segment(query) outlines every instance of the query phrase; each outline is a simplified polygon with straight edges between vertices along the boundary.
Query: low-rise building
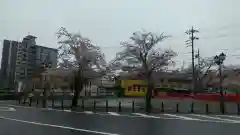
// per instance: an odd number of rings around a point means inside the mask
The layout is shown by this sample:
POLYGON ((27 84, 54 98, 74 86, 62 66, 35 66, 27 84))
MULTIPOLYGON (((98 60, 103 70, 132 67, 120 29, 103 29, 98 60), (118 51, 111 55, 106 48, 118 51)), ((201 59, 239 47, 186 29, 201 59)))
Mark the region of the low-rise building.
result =
MULTIPOLYGON (((153 77, 154 85, 155 83, 155 88, 168 88, 187 89, 191 89, 192 87, 192 78, 190 74, 188 74, 177 72, 156 72, 152 73, 153 77)), ((140 74, 136 72, 135 73, 133 72, 134 73, 129 73, 121 74, 120 77, 121 83, 121 87, 124 88, 124 92, 125 96, 145 96, 147 90, 147 86, 148 84, 143 74, 140 74)))

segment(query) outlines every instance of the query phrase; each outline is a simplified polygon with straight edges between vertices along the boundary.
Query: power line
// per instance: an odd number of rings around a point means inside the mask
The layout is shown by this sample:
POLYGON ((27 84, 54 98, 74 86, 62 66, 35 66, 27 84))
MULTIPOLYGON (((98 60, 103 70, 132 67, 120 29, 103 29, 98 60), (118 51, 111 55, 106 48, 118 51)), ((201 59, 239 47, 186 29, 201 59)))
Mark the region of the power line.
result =
POLYGON ((112 49, 117 48, 121 48, 123 46, 98 46, 101 48, 107 49, 111 49, 114 48, 112 49))
MULTIPOLYGON (((213 34, 212 36, 204 36, 203 37, 199 36, 202 39, 206 40, 214 38, 215 39, 227 37, 233 36, 231 37, 237 36, 236 34, 232 35, 227 32, 227 30, 233 29, 233 27, 236 31, 237 28, 240 28, 240 25, 238 24, 234 25, 235 24, 231 25, 227 25, 216 28, 202 28, 201 30, 201 34, 207 34, 209 35, 209 32, 213 33, 212 32, 216 33, 215 32, 218 34, 217 35, 213 34), (228 33, 222 34, 219 35, 219 33, 220 31, 224 31, 228 33)), ((182 38, 185 36, 181 33, 176 34, 172 35, 172 38, 182 38)))
POLYGON ((237 24, 230 24, 218 27, 213 28, 215 27, 207 28, 206 27, 204 28, 205 27, 201 28, 201 31, 207 32, 214 31, 220 31, 232 29, 235 28, 233 29, 240 28, 240 25, 236 23, 237 24))

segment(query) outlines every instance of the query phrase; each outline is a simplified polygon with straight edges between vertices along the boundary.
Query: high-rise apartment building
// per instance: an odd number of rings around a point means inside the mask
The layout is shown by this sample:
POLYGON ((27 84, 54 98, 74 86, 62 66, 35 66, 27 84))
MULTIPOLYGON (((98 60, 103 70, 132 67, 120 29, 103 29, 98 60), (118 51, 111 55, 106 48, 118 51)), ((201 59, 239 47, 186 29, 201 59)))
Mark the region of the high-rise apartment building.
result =
POLYGON ((4 40, 3 42, 2 55, 1 65, 0 78, 0 82, 1 88, 5 88, 10 86, 11 85, 13 80, 14 80, 15 74, 14 75, 16 64, 17 55, 17 50, 19 42, 15 41, 4 40))
POLYGON ((42 69, 46 61, 51 64, 53 68, 57 66, 57 49, 50 48, 37 45, 36 44, 36 37, 32 36, 33 35, 28 35, 20 42, 8 40, 4 40, 3 43, 2 59, 1 64, 1 87, 4 88, 8 88, 13 89, 15 88, 17 83, 19 82, 26 83, 31 80, 34 75, 35 74, 41 70, 38 69, 42 69))

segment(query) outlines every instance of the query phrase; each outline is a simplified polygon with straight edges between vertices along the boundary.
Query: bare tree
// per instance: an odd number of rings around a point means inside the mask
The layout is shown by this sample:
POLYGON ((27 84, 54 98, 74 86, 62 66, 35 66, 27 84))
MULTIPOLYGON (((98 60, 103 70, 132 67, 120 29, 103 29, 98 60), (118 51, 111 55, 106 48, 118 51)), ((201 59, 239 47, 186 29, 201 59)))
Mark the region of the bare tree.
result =
MULTIPOLYGON (((203 58, 199 56, 198 55, 199 59, 199 63, 195 65, 195 70, 196 80, 196 84, 198 89, 202 89, 203 87, 203 85, 207 85, 208 84, 203 84, 203 80, 207 77, 209 73, 211 68, 215 65, 213 57, 205 58, 203 58)), ((184 72, 187 73, 192 74, 192 66, 187 67, 189 68, 184 69, 183 73, 184 72)), ((212 78, 210 75, 208 82, 207 80, 206 83, 210 82, 212 78)))
POLYGON ((97 70, 98 72, 104 70, 106 66, 105 58, 104 57, 103 53, 101 53, 100 48, 100 47, 93 45, 88 38, 83 37, 80 33, 70 33, 65 29, 67 28, 60 28, 60 29, 57 33, 57 38, 58 36, 60 46, 59 49, 59 57, 62 58, 64 64, 61 65, 66 65, 68 66, 64 68, 75 68, 79 69, 77 71, 73 71, 74 73, 74 96, 72 102, 72 107, 77 106, 77 101, 84 84, 88 83, 88 80, 91 75, 89 74, 84 73, 84 72, 93 73, 97 70))
MULTIPOLYGON (((201 89, 204 87, 202 86, 207 84, 203 84, 203 81, 209 73, 211 68, 215 65, 213 57, 209 57, 211 58, 200 58, 200 62, 198 66, 197 65, 195 72, 196 70, 197 82, 197 86, 201 89)), ((210 82, 210 81, 212 78, 213 77, 209 77, 209 81, 206 82, 210 82)))
POLYGON ((151 103, 152 91, 154 88, 154 83, 152 75, 154 71, 155 72, 166 70, 169 65, 174 63, 171 59, 177 55, 173 50, 169 49, 161 50, 160 48, 156 48, 156 45, 163 40, 168 37, 162 34, 158 35, 154 34, 151 32, 146 32, 142 31, 144 32, 136 32, 130 37, 130 41, 126 41, 121 43, 123 46, 124 50, 118 53, 117 52, 116 59, 112 62, 116 64, 112 64, 115 69, 120 68, 120 69, 124 69, 126 71, 138 71, 142 73, 143 73, 145 78, 148 83, 148 88, 146 94, 146 112, 150 112, 151 107, 151 103))

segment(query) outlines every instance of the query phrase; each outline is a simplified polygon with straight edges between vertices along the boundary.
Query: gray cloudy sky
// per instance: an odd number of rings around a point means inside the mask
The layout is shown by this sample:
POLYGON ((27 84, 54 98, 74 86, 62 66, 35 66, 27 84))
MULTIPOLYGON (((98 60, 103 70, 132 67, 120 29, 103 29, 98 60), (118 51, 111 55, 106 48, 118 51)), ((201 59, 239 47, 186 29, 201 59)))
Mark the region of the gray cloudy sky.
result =
POLYGON ((239 39, 240 33, 240 0, 0 0, 0 46, 4 38, 14 40, 19 40, 29 33, 38 37, 37 44, 55 48, 57 47, 55 32, 62 26, 67 28, 70 32, 81 32, 82 35, 90 38, 94 44, 102 46, 102 50, 106 54, 108 62, 120 48, 119 42, 127 39, 134 32, 143 29, 157 33, 164 32, 173 36, 161 44, 165 47, 170 47, 180 54, 176 60, 180 65, 184 59, 187 63, 191 61, 190 48, 185 48, 185 41, 187 38, 184 33, 186 29, 191 28, 192 25, 199 29, 200 33, 197 34, 200 40, 196 42, 196 49, 200 47, 200 52, 202 56, 210 56, 215 55, 222 50, 228 54, 226 64, 240 64, 237 60, 237 56, 240 51, 239 39))

